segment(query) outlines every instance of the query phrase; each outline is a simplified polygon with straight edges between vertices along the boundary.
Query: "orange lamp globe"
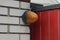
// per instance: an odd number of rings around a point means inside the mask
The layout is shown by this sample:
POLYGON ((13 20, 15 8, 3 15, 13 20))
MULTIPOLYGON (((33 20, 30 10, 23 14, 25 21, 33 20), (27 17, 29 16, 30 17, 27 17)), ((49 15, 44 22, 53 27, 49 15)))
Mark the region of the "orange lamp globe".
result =
POLYGON ((38 15, 34 12, 30 11, 27 11, 23 14, 23 18, 22 18, 25 23, 30 24, 35 23, 38 19, 38 15))
POLYGON ((27 14, 27 23, 30 24, 36 22, 38 19, 38 15, 34 12, 28 11, 27 14))

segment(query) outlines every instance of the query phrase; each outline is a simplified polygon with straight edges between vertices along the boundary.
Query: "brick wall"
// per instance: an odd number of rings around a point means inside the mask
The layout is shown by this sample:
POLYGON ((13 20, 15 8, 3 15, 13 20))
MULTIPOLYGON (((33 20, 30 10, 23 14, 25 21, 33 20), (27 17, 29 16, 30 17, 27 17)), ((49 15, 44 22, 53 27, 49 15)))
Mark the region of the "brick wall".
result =
POLYGON ((30 8, 30 4, 26 2, 12 1, 0 1, 0 40, 30 40, 30 32, 29 25, 28 24, 24 24, 24 22, 23 22, 21 17, 25 11, 29 10, 30 8))

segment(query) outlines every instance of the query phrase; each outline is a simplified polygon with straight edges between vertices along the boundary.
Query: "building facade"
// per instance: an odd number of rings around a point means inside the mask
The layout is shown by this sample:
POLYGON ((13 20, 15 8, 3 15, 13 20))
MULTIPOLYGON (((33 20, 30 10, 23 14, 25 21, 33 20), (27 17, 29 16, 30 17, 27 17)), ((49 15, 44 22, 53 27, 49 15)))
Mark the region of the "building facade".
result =
POLYGON ((30 40, 30 30, 29 25, 24 23, 21 17, 25 11, 29 10, 30 8, 30 3, 21 1, 14 1, 10 0, 12 1, 6 0, 8 1, 4 0, 6 1, 2 0, 0 2, 0 40, 30 40))

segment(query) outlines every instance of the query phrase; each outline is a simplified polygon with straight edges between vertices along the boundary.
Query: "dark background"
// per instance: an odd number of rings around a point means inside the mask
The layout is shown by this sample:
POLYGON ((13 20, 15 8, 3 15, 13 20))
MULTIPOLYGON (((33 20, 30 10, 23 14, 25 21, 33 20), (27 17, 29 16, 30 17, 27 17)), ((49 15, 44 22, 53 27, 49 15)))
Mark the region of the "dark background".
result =
POLYGON ((29 0, 16 0, 18 1, 29 2, 31 1, 29 0))

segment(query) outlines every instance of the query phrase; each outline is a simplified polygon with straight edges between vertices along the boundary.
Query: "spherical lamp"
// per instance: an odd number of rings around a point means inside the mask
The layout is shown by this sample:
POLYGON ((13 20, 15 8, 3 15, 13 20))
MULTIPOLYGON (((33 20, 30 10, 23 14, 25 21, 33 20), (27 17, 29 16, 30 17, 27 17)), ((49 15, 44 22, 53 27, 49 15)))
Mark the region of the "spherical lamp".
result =
POLYGON ((23 15, 22 18, 25 23, 30 24, 35 23, 38 19, 38 15, 34 12, 30 11, 26 11, 23 15))

